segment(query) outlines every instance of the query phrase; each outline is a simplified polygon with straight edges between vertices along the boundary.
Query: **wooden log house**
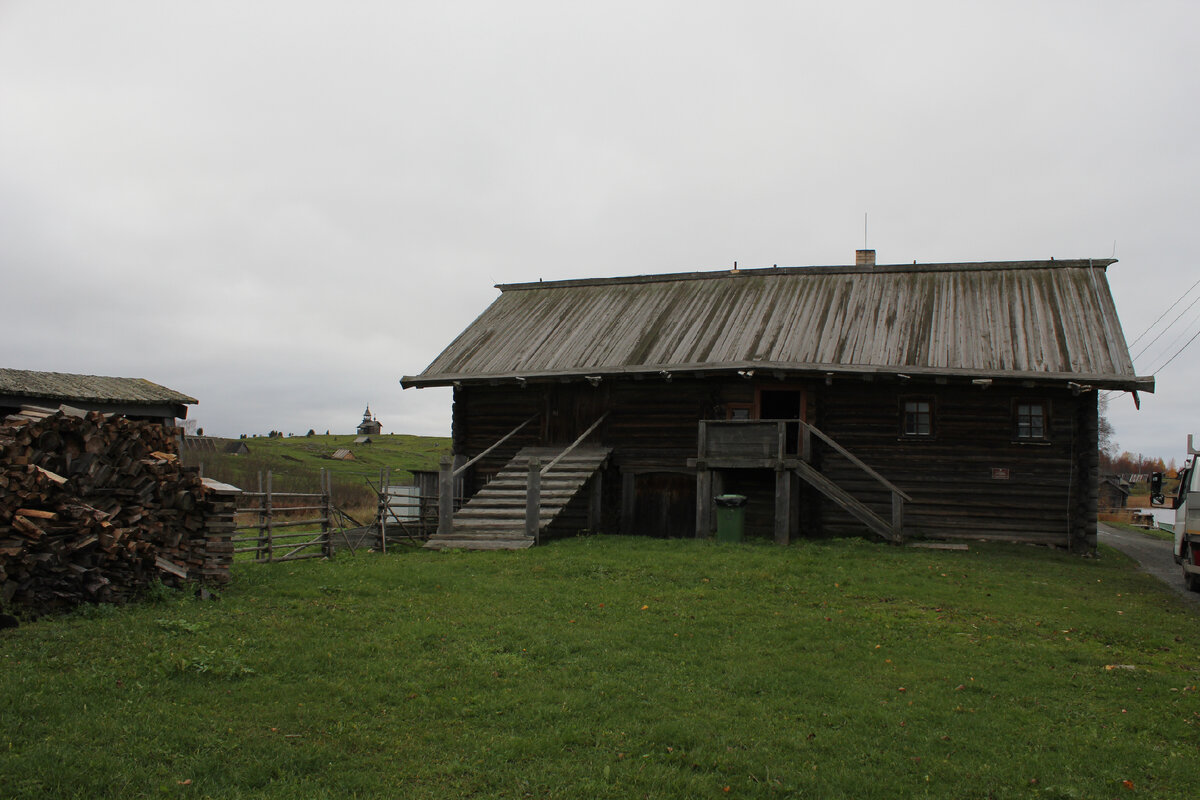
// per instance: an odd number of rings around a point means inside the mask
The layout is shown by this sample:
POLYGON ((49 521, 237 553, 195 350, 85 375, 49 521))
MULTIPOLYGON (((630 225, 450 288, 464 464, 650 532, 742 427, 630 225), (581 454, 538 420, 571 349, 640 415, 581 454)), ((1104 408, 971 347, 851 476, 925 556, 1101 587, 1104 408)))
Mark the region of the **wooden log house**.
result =
POLYGON ((748 496, 746 532, 786 543, 797 537, 863 535, 898 541, 908 538, 1011 540, 1089 551, 1095 548, 1097 496, 1097 390, 1154 391, 1154 378, 1136 376, 1105 276, 1112 259, 876 265, 873 251, 859 251, 855 266, 756 269, 500 285, 501 295, 419 375, 402 377, 403 387, 453 386, 452 458, 442 473, 462 481, 468 502, 457 510, 446 492, 435 547, 524 547, 547 536, 584 530, 671 537, 710 536, 714 529, 713 496, 728 491, 748 496))

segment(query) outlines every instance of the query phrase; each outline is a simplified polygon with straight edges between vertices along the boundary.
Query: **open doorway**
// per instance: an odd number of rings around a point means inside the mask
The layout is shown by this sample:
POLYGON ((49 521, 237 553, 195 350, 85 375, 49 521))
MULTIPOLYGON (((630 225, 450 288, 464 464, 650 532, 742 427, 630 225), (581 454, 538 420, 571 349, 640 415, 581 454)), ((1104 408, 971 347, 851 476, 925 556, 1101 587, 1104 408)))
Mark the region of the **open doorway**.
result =
POLYGON ((800 389, 760 389, 757 397, 758 418, 766 420, 796 420, 796 422, 788 422, 786 436, 786 454, 795 455, 800 452, 800 426, 798 421, 804 419, 804 392, 800 389))

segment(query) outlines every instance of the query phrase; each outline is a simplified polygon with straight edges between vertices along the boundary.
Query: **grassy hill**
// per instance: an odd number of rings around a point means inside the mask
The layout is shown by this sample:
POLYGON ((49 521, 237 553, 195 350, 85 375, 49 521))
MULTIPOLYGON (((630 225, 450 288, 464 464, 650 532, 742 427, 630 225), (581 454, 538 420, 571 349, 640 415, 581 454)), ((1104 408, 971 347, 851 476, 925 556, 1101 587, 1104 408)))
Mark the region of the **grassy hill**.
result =
POLYGON ((366 480, 377 482, 382 469, 391 469, 391 483, 410 483, 412 470, 436 470, 442 455, 450 452, 450 437, 432 437, 401 434, 383 434, 371 437, 372 444, 354 444, 355 435, 324 435, 273 438, 261 437, 242 440, 250 450, 246 456, 188 450, 181 455, 185 464, 203 467, 203 475, 250 490, 257 489, 259 473, 271 472, 273 489, 284 491, 313 491, 319 488, 319 472, 324 468, 332 473, 334 484, 334 503, 344 508, 359 508, 375 504, 366 480), (353 460, 336 460, 331 456, 340 448, 352 452, 353 460))

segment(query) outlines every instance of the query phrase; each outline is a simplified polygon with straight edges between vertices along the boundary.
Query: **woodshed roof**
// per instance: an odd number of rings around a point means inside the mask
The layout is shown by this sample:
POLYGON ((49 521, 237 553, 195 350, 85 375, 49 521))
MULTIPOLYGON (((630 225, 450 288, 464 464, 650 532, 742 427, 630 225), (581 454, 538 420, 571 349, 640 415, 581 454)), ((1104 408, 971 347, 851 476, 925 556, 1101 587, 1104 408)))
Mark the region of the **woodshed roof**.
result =
POLYGON ((197 399, 141 378, 121 378, 0 368, 0 396, 55 399, 62 401, 86 401, 100 403, 117 403, 137 405, 180 404, 198 404, 197 399))
POLYGON ((1104 272, 1114 259, 759 269, 500 285, 501 295, 419 375, 402 377, 404 387, 486 381, 754 369, 789 373, 891 373, 1070 380, 1108 388, 1153 391, 1153 377, 1136 377, 1104 272))

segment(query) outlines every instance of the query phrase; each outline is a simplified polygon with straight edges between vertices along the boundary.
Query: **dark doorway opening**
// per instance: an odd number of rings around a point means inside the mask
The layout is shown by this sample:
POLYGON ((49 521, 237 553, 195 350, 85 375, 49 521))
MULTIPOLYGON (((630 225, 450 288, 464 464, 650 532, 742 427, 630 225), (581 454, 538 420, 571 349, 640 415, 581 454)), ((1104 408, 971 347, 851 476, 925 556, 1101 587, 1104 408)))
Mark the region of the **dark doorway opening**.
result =
MULTIPOLYGON (((802 390, 794 389, 762 389, 759 393, 759 418, 766 420, 802 420, 804 416, 804 394, 802 390)), ((796 455, 800 449, 800 426, 797 421, 787 424, 786 443, 786 454, 796 455)))
POLYGON ((695 536, 696 510, 696 478, 692 475, 677 473, 646 473, 636 475, 634 481, 635 493, 633 523, 633 533, 661 538, 690 538, 695 536))

